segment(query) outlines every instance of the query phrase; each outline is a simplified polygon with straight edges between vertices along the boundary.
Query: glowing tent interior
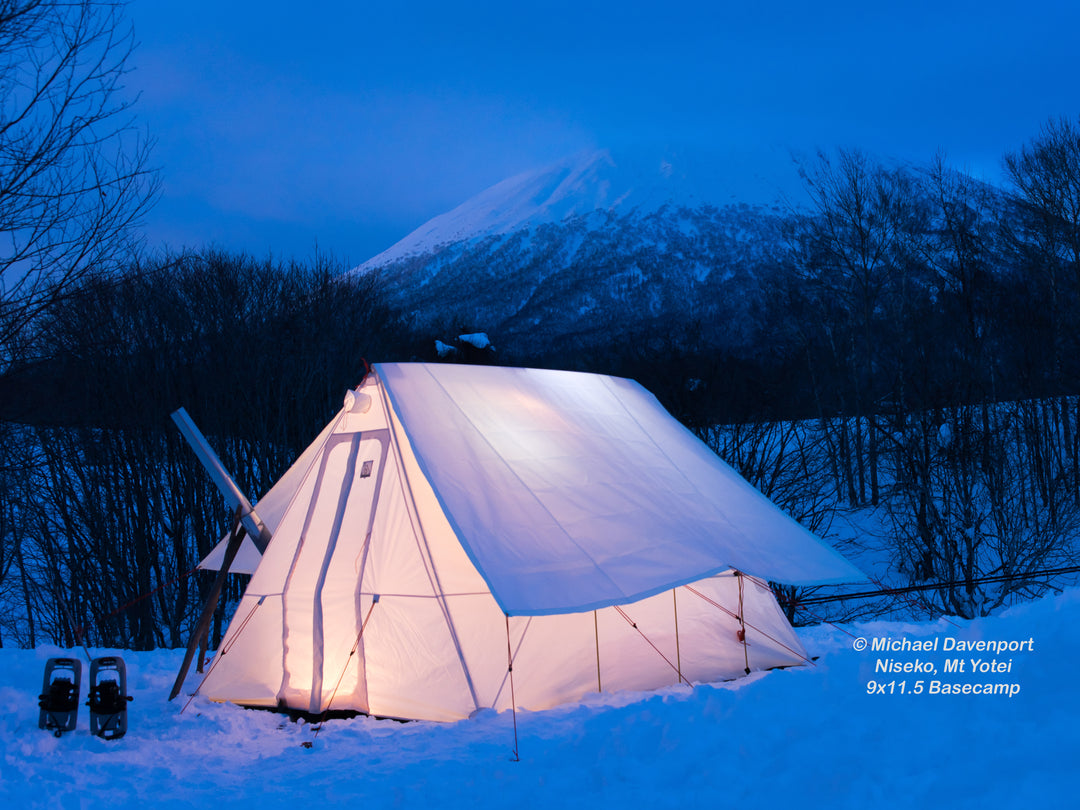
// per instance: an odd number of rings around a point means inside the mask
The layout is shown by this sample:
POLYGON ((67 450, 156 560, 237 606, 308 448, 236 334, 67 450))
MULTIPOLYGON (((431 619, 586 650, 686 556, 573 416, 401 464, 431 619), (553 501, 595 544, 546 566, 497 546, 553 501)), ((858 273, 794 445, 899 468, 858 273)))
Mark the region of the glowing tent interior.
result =
MULTIPOLYGON (((574 372, 458 365, 380 364, 346 397, 345 406, 255 508, 267 543, 264 554, 249 545, 238 558, 257 566, 199 691, 213 700, 307 711, 352 710, 387 717, 454 721, 483 708, 544 709, 599 690, 644 689, 738 677, 750 670, 803 663, 805 653, 765 582, 816 584, 864 579, 858 570, 768 501, 671 416, 643 387, 629 380, 574 372)), ((224 553, 224 542, 203 564, 217 568, 224 553)))

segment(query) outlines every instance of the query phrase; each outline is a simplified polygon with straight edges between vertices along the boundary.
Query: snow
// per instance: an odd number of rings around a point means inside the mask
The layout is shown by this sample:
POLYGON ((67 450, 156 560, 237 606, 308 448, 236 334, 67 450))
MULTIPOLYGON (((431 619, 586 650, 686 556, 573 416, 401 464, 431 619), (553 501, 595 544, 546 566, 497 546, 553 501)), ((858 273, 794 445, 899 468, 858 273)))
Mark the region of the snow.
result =
MULTIPOLYGON (((788 803, 835 808, 1068 806, 1071 800, 1080 741, 1074 727, 1080 706, 1074 679, 1080 656, 1080 588, 978 620, 940 619, 932 623, 876 622, 799 630, 816 666, 754 674, 736 682, 671 688, 652 693, 614 693, 544 712, 517 713, 519 761, 514 761, 513 715, 483 711, 459 724, 402 723, 364 718, 326 721, 319 730, 273 713, 210 703, 200 697, 165 701, 183 651, 122 652, 133 694, 127 736, 111 742, 90 737, 85 705, 76 731, 59 738, 37 728, 37 699, 46 658, 83 651, 0 649, 0 740, 0 802, 6 807, 189 807, 234 801, 266 808, 369 802, 372 807, 488 808, 759 807, 788 803), (959 654, 963 658, 997 659, 1011 671, 997 674, 875 674, 877 659, 943 664, 951 653, 858 651, 856 638, 940 642, 950 639, 1031 642, 1032 651, 959 654), (1017 696, 909 694, 916 679, 961 683, 1017 683, 1017 696), (893 694, 867 694, 870 680, 893 684, 893 694)), ((198 684, 192 674, 184 693, 198 684)))
POLYGON ((948 423, 943 422, 940 427, 938 433, 938 441, 941 448, 946 448, 951 444, 952 438, 952 433, 948 423))
POLYGON ((505 234, 527 225, 535 225, 545 222, 558 222, 572 214, 585 214, 595 209, 618 204, 619 200, 609 199, 610 184, 598 181, 597 174, 613 165, 607 152, 586 152, 535 171, 526 172, 502 181, 451 210, 434 218, 382 253, 362 265, 360 271, 384 265, 404 257, 432 251, 440 246, 483 234, 505 234))
POLYGON ((491 341, 486 333, 481 332, 477 333, 463 334, 458 336, 458 340, 463 343, 468 344, 480 350, 492 347, 491 341))

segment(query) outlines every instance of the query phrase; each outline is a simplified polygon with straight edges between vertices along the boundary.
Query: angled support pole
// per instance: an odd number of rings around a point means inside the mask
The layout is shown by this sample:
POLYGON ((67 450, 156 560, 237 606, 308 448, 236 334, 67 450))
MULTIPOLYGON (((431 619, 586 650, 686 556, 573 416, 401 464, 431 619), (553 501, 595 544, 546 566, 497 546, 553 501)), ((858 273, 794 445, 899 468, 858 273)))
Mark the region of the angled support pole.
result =
POLYGON ((201 616, 189 640, 184 660, 169 696, 170 701, 177 697, 181 690, 196 651, 206 637, 230 567, 240 547, 245 535, 245 529, 241 524, 240 507, 237 507, 229 542, 220 568, 205 602, 201 616))
POLYGON ((252 505, 226 470, 219 458, 182 406, 172 413, 171 417, 178 428, 191 447, 230 507, 238 509, 241 522, 260 553, 264 553, 270 539, 270 533, 256 513, 252 505))

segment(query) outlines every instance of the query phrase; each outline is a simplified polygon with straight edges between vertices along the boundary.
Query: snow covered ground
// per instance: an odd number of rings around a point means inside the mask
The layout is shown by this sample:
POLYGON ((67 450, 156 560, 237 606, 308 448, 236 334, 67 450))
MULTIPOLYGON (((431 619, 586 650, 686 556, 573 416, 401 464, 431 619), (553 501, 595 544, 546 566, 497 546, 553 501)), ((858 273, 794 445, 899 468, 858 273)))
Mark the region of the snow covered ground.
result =
POLYGON ((772 806, 995 808, 1074 805, 1080 750, 1077 671, 1080 664, 1080 588, 982 620, 943 619, 927 624, 880 622, 800 630, 816 666, 753 675, 737 682, 598 696, 589 702, 518 716, 520 762, 513 761, 513 715, 488 712, 457 724, 403 723, 362 718, 328 721, 316 735, 311 726, 268 713, 180 698, 169 704, 165 699, 181 659, 181 652, 123 653, 133 694, 128 735, 105 742, 90 736, 85 705, 76 731, 59 738, 37 728, 37 697, 45 661, 59 649, 0 650, 0 807, 202 807, 233 801, 260 808, 314 806, 503 808, 765 807, 772 806), (933 683, 981 689, 986 684, 1018 685, 1017 694, 931 694, 933 683), (1014 651, 945 651, 952 644, 975 641, 1013 643, 1014 651), (876 673, 877 661, 936 668, 936 672, 876 673), (1010 667, 1004 672, 972 673, 971 658, 1010 667), (878 638, 905 648, 893 652, 855 649, 878 638), (943 673, 949 660, 963 662, 965 672, 943 673), (936 642, 938 650, 916 651, 916 642, 936 642), (885 685, 870 694, 869 681, 885 685))

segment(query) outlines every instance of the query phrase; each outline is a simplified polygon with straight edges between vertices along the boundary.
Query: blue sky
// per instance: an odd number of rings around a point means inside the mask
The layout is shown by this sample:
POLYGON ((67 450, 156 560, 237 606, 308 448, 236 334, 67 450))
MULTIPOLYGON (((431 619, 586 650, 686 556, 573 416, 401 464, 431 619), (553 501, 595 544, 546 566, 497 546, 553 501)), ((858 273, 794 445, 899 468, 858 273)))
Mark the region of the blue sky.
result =
POLYGON ((317 247, 356 264, 379 252, 419 225, 500 180, 581 150, 639 145, 692 150, 764 180, 741 183, 739 194, 767 199, 796 179, 789 154, 846 145, 905 160, 923 161, 943 149, 954 164, 993 179, 1003 151, 1021 146, 1051 116, 1080 114, 1076 54, 1080 47, 1080 5, 1069 0, 894 2, 610 2, 357 2, 249 0, 130 0, 128 14, 138 41, 128 85, 141 94, 135 112, 156 140, 154 161, 163 173, 162 197, 145 224, 150 246, 195 247, 207 244, 263 255, 308 257, 317 247))

